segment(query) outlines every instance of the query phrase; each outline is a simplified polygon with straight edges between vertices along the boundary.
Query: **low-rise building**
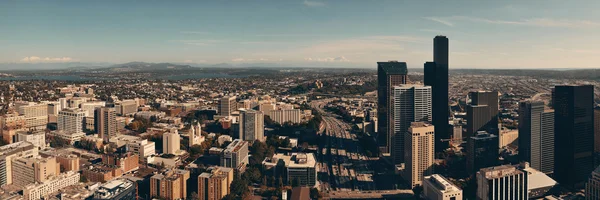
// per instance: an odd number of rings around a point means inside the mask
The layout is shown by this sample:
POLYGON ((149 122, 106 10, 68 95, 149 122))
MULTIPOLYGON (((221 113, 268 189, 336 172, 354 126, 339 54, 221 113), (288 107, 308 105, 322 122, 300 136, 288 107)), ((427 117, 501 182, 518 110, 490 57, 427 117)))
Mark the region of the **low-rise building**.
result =
POLYGON ((438 174, 432 174, 434 175, 424 177, 423 182, 423 194, 427 200, 463 200, 463 193, 461 189, 452 183, 444 177, 438 174))
POLYGON ((118 180, 113 180, 106 183, 100 186, 98 190, 94 191, 93 200, 136 200, 136 188, 134 182, 126 179, 116 179, 118 180))
POLYGON ((80 174, 76 172, 71 171, 55 176, 50 179, 46 180, 43 182, 38 182, 28 185, 23 188, 23 195, 24 199, 29 200, 37 200, 42 198, 49 194, 53 193, 61 189, 78 183, 80 179, 80 174))
POLYGON ((294 183, 296 181, 299 186, 315 186, 317 178, 316 167, 316 161, 313 153, 308 154, 302 153, 292 153, 292 155, 276 154, 270 158, 266 158, 262 163, 265 169, 270 169, 274 170, 275 176, 282 176, 288 184, 294 183), (277 174, 277 172, 283 172, 283 174, 277 174))

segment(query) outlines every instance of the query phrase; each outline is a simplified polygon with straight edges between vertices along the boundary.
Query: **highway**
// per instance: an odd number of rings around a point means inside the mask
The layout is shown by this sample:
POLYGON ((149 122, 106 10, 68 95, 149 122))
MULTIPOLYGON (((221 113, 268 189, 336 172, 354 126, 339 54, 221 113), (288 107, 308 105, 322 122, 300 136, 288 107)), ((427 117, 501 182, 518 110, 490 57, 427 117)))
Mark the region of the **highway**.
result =
POLYGON ((322 126, 320 133, 322 138, 318 156, 320 177, 319 178, 321 191, 343 191, 366 190, 377 190, 372 178, 374 173, 371 167, 372 164, 376 162, 379 158, 370 158, 365 155, 364 151, 360 146, 355 134, 351 132, 351 125, 342 121, 332 114, 325 111, 321 108, 328 103, 330 99, 326 100, 315 101, 311 102, 311 106, 321 113, 323 117, 322 126))

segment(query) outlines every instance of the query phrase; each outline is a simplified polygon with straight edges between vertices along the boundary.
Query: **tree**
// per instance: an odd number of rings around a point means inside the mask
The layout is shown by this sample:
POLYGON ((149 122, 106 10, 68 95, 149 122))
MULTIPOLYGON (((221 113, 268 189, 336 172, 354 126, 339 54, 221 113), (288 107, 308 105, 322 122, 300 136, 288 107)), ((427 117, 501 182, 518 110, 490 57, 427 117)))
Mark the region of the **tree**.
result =
POLYGON ((311 187, 310 192, 311 199, 318 199, 322 198, 322 194, 319 192, 317 188, 312 188, 311 187))
POLYGON ((82 182, 87 183, 88 181, 86 177, 82 175, 81 177, 80 175, 80 182, 82 182))

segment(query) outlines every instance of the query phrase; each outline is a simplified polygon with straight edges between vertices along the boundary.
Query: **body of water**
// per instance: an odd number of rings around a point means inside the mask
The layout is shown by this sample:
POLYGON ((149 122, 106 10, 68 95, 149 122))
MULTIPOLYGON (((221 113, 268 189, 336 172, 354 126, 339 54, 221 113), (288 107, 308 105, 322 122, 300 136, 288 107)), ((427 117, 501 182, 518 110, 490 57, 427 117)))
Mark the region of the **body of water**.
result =
MULTIPOLYGON (((62 81, 75 81, 98 80, 116 80, 116 78, 100 77, 95 77, 72 75, 59 75, 55 76, 27 76, 5 77, 0 77, 0 81, 12 81, 35 80, 41 80, 62 81)), ((231 75, 227 74, 212 73, 207 74, 186 74, 176 75, 162 76, 151 78, 149 79, 177 80, 194 79, 217 78, 239 78, 244 76, 231 75)))

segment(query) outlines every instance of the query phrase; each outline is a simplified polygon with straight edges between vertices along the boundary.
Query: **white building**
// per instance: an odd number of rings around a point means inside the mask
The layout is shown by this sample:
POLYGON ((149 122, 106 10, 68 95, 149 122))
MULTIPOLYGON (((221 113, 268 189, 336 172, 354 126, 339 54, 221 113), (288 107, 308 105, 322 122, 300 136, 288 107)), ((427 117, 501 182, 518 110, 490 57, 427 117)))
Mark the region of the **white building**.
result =
POLYGON ((103 107, 107 104, 106 103, 105 101, 89 101, 91 102, 87 102, 80 104, 82 110, 85 111, 85 117, 92 117, 94 116, 94 112, 96 109, 97 108, 103 107))
POLYGON ((85 116, 85 112, 83 110, 79 109, 64 109, 66 110, 59 111, 58 122, 58 131, 61 132, 68 134, 72 134, 83 133, 83 120, 85 116))
POLYGON ((291 183, 297 179, 299 185, 304 186, 315 186, 317 179, 316 166, 316 162, 314 154, 297 153, 293 153, 290 155, 280 154, 276 154, 271 158, 266 158, 262 163, 265 169, 273 169, 275 173, 283 171, 285 174, 276 174, 284 177, 287 183, 291 183), (280 161, 284 163, 284 166, 279 165, 280 161), (284 167, 284 169, 278 169, 278 167, 284 167))
POLYGON ((476 175, 477 181, 477 199, 486 200, 502 200, 506 199, 523 200, 528 200, 527 184, 526 186, 527 174, 523 171, 518 169, 518 167, 510 165, 502 165, 504 166, 499 166, 481 169, 476 175))
POLYGON ((265 115, 268 115, 273 121, 278 123, 281 124, 288 122, 295 124, 303 122, 302 121, 302 111, 298 109, 284 109, 280 110, 272 110, 265 112, 265 115))
POLYGON ((29 142, 35 146, 36 147, 41 148, 46 147, 45 136, 45 132, 43 131, 30 131, 32 132, 26 131, 20 131, 18 132, 17 133, 17 141, 24 141, 29 142))
POLYGON ((139 156, 140 154, 140 158, 145 158, 152 155, 155 155, 155 143, 146 139, 142 139, 144 140, 139 140, 128 143, 127 144, 128 150, 138 154, 139 156))
POLYGON ((31 143, 27 142, 16 142, 8 145, 0 146, 0 186, 8 185, 13 183, 13 177, 12 162, 13 158, 28 156, 38 156, 38 148, 34 147, 31 143))
POLYGON ((427 200, 463 200, 463 191, 457 186, 453 184, 448 180, 444 177, 438 174, 432 174, 434 175, 424 177, 423 182, 423 194, 427 200))
POLYGON ((232 168, 237 169, 244 169, 245 165, 248 164, 248 157, 249 153, 248 146, 248 142, 241 140, 237 139, 230 143, 227 147, 222 153, 220 159, 220 166, 232 168))
POLYGON ((392 104, 390 107, 392 109, 389 127, 393 130, 392 134, 388 134, 388 145, 391 146, 391 156, 394 164, 399 164, 404 163, 404 157, 405 153, 404 142, 405 135, 413 122, 431 121, 432 117, 431 98, 431 86, 413 85, 401 85, 393 87, 392 104))
POLYGON ((180 142, 181 138, 176 129, 173 129, 163 134, 163 146, 162 150, 163 150, 162 154, 173 154, 175 155, 179 153, 180 149, 180 142))
POLYGON ((72 171, 67 172, 56 176, 51 179, 41 183, 36 183, 25 186, 23 190, 23 195, 25 200, 37 200, 42 198, 59 190, 72 185, 79 183, 80 177, 80 173, 72 171))

